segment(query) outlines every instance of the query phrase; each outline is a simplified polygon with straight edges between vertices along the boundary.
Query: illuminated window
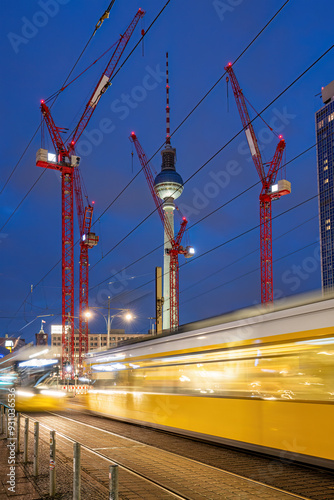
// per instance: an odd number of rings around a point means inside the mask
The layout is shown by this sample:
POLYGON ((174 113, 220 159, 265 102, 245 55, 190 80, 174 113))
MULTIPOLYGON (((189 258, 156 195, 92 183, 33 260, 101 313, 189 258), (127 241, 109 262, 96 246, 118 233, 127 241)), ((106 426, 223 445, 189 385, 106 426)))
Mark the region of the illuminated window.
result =
POLYGON ((325 178, 324 183, 328 183, 328 179, 326 179, 325 178))

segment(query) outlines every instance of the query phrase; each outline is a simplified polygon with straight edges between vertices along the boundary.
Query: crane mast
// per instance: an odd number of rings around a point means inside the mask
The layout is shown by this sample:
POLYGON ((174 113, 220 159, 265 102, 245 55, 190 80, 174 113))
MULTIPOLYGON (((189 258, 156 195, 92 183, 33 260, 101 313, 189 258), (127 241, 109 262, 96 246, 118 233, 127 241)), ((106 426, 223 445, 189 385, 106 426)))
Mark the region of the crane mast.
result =
POLYGON ((62 367, 64 376, 66 366, 70 365, 73 378, 74 374, 74 258, 73 217, 74 194, 75 192, 80 236, 79 304, 79 346, 78 367, 81 371, 82 355, 88 348, 88 324, 84 314, 88 308, 89 268, 88 250, 97 244, 98 238, 91 230, 93 211, 93 206, 89 204, 84 208, 82 191, 78 166, 80 161, 79 157, 75 155, 75 145, 86 127, 102 95, 109 88, 111 78, 140 18, 144 17, 145 11, 139 9, 125 32, 120 38, 112 55, 102 75, 89 100, 72 136, 65 145, 61 137, 60 128, 55 125, 50 110, 43 100, 41 103, 41 112, 48 129, 56 154, 56 158, 51 157, 46 149, 38 149, 36 157, 36 165, 43 168, 54 169, 60 171, 62 182, 62 317, 62 367))
POLYGON ((43 100, 41 103, 41 111, 57 154, 56 158, 50 158, 47 150, 43 149, 39 149, 36 156, 36 165, 43 168, 54 169, 60 171, 61 175, 62 205, 62 364, 63 372, 68 364, 73 366, 74 348, 74 264, 73 241, 73 172, 76 162, 76 157, 70 155, 65 146, 62 140, 59 129, 54 122, 49 109, 43 100))
POLYGON ((262 184, 261 192, 259 197, 260 205, 260 244, 261 276, 261 303, 269 303, 273 301, 273 283, 272 260, 272 200, 291 192, 291 185, 289 181, 282 179, 275 185, 278 172, 282 163, 283 155, 286 145, 284 139, 280 136, 273 159, 269 164, 269 168, 267 174, 265 172, 263 161, 254 129, 250 119, 246 103, 245 98, 236 77, 231 62, 225 68, 231 82, 232 88, 242 123, 246 136, 253 161, 262 184))
POLYGON ((84 353, 88 352, 88 318, 84 315, 88 310, 89 268, 89 263, 88 250, 96 246, 99 240, 98 236, 91 232, 91 228, 93 215, 93 206, 89 204, 85 207, 83 202, 82 185, 80 178, 80 172, 77 167, 73 172, 74 187, 80 235, 80 249, 79 272, 79 345, 78 360, 79 372, 82 372, 82 357, 84 353))
POLYGON ((154 188, 154 180, 153 173, 145 153, 135 133, 133 131, 130 138, 134 145, 141 165, 143 170, 153 199, 160 217, 162 224, 166 231, 170 244, 169 256, 170 262, 169 266, 170 270, 169 276, 170 282, 170 329, 175 330, 179 325, 179 264, 178 257, 181 253, 187 257, 191 257, 190 247, 184 248, 181 244, 182 238, 186 229, 187 221, 185 217, 183 217, 179 231, 176 237, 174 237, 174 232, 169 222, 167 214, 163 209, 163 201, 158 197, 154 188))

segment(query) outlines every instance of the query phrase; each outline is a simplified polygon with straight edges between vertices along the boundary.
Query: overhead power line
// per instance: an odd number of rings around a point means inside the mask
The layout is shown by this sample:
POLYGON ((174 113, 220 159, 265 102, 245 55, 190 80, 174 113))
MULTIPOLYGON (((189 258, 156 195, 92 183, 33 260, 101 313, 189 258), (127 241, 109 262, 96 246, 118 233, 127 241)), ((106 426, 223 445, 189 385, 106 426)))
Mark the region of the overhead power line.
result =
MULTIPOLYGON (((108 8, 99 21, 96 26, 94 31, 76 61, 66 78, 62 86, 62 89, 64 87, 87 48, 97 30, 101 25, 103 21, 107 18, 111 8, 113 5, 115 0, 110 2, 110 3, 108 8)), ((157 15, 139 41, 132 50, 113 77, 113 80, 119 71, 124 65, 141 41, 151 28, 160 16, 164 10, 170 2, 170 0, 167 1, 164 6, 157 15)), ((12 217, 17 211, 23 202, 38 182, 44 173, 46 169, 44 169, 41 174, 33 184, 24 196, 0 230, 0 231, 5 227, 12 217)), ((2 193, 9 181, 17 167, 21 161, 41 126, 40 123, 19 160, 12 171, 1 191, 0 194, 2 193)), ((61 258, 44 276, 35 286, 35 287, 39 285, 43 280, 61 261, 61 258)), ((54 96, 55 98, 50 106, 50 110, 55 103, 58 97, 60 92, 59 92, 54 96)), ((26 299, 25 299, 21 305, 18 310, 19 311, 24 304, 26 299)))
MULTIPOLYGON (((186 121, 209 95, 220 82, 226 74, 226 70, 212 86, 206 93, 196 104, 192 109, 174 130, 171 134, 171 137, 179 130, 186 121)), ((248 44, 235 60, 234 64, 236 64, 239 60, 247 51, 265 30, 273 21, 283 9, 289 2, 291 0, 287 0, 276 12, 265 25, 248 44)), ((119 198, 130 186, 138 176, 142 170, 142 167, 133 178, 129 182, 120 192, 109 204, 103 212, 99 218, 101 218, 108 210, 119 198)), ((156 156, 164 145, 163 142, 156 151, 152 155, 148 161, 149 163, 156 156)), ((113 75, 116 76, 117 72, 113 75)))
MULTIPOLYGON (((188 264, 192 263, 203 257, 224 246, 246 235, 259 228, 260 224, 254 226, 231 238, 216 246, 209 249, 198 256, 192 257, 188 264)), ((316 194, 281 213, 277 215, 272 218, 274 220, 307 203, 313 200, 319 196, 319 194, 316 194)), ((119 272, 122 272, 131 267, 135 264, 147 257, 163 246, 164 245, 159 245, 159 246, 134 261, 128 265, 122 268, 119 272)), ((88 290, 91 291, 117 275, 114 274, 99 282, 88 290)), ((146 283, 134 289, 140 288, 154 282, 154 280, 151 280, 146 283)), ((181 268, 186 264, 184 263, 179 266, 181 268)))
MULTIPOLYGON (((278 99, 285 92, 294 84, 308 71, 318 62, 319 62, 321 58, 325 56, 333 47, 334 46, 332 46, 310 66, 298 77, 287 87, 270 103, 260 112, 262 113, 278 99)), ((219 151, 204 164, 193 174, 185 181, 185 183, 189 181, 192 178, 210 161, 223 149, 228 145, 226 143, 219 151)), ((229 143, 242 132, 242 130, 232 138, 229 142, 229 143)), ((140 226, 142 224, 139 224, 129 234, 132 234, 136 228, 140 226)), ((122 240, 122 241, 127 238, 125 236, 122 240)), ((146 220, 149 216, 144 219, 146 220)), ((43 277, 41 281, 44 279, 43 277)), ((191 114, 187 115, 190 116, 190 115, 191 114)), ((175 132, 176 131, 172 132, 175 133, 175 132)), ((118 246, 118 245, 119 244, 115 245, 118 246)), ((110 253, 110 252, 111 251, 107 252, 110 253)))
MULTIPOLYGON (((296 83, 312 68, 326 55, 334 48, 334 45, 333 45, 328 49, 318 58, 292 82, 272 100, 269 104, 264 107, 260 113, 252 119, 250 123, 254 121, 270 107, 288 90, 296 83)), ((184 181, 184 185, 188 182, 194 177, 205 167, 229 145, 242 133, 244 129, 242 127, 238 132, 219 149, 204 163, 192 174, 184 181)), ((157 209, 156 207, 154 210, 139 223, 126 235, 122 238, 121 242, 125 241, 128 237, 146 221, 157 209)), ((119 242, 111 248, 98 262, 94 264, 91 269, 94 267, 116 248, 119 246, 120 242, 119 242)), ((316 146, 316 143, 301 153, 302 154, 316 146)), ((108 208, 113 204, 120 195, 119 195, 109 204, 108 208)), ((128 186, 133 182, 131 180, 126 187, 122 190, 122 194, 128 186)), ((154 154, 148 162, 154 157, 156 153, 154 154)), ((141 170, 135 176, 136 178, 141 170)), ((104 214, 107 209, 103 212, 104 214)), ((254 186, 258 184, 257 182, 254 186)))
MULTIPOLYGON (((212 291, 215 291, 220 288, 229 284, 233 283, 238 280, 243 278, 255 272, 259 271, 260 267, 259 266, 247 272, 230 280, 220 284, 208 290, 181 302, 181 304, 184 304, 190 301, 192 301, 204 295, 206 295, 212 291)), ((319 244, 319 241, 315 241, 311 243, 297 249, 276 259, 274 259, 274 263, 284 259, 299 252, 316 244, 319 244)))
MULTIPOLYGON (((0 195, 1 195, 21 161, 29 148, 33 140, 41 127, 41 126, 40 123, 27 145, 18 161, 12 170, 1 190, 0 195)), ((95 30, 89 39, 81 53, 77 59, 65 80, 62 86, 62 90, 63 89, 78 63, 81 58, 89 45, 96 30, 95 30)), ((52 107, 58 97, 61 90, 53 94, 54 100, 50 108, 52 107)), ((21 202, 14 211, 12 215, 15 213, 21 204, 21 202)), ((29 194, 30 190, 27 194, 29 194)), ((112 5, 107 8, 111 7, 112 5)))
MULTIPOLYGON (((235 63, 239 60, 271 23, 288 3, 291 0, 287 0, 276 12, 245 48, 236 59, 235 63)), ((144 34, 118 69, 113 76, 112 81, 120 70, 122 68, 141 41, 151 28, 170 2, 170 0, 168 0, 148 28, 144 34)), ((172 137, 176 132, 184 123, 211 92, 221 80, 226 73, 225 71, 216 82, 181 122, 171 135, 172 137)), ((139 174, 141 170, 139 171, 111 202, 97 220, 99 220, 106 212, 128 188, 139 174)), ((63 88, 73 72, 74 69, 78 63, 95 33, 96 28, 72 68, 64 82, 62 88, 63 88)), ((39 129, 40 124, 33 136, 20 159, 7 181, 6 185, 25 153, 39 129)), ((21 201, 12 214, 5 223, 3 227, 5 227, 11 218, 31 191, 32 187, 21 201)), ((150 162, 160 150, 163 145, 163 143, 151 157, 149 160, 150 162)), ((52 104, 54 104, 62 89, 56 92, 55 99, 52 104)), ((93 227, 96 220, 92 225, 93 227)))

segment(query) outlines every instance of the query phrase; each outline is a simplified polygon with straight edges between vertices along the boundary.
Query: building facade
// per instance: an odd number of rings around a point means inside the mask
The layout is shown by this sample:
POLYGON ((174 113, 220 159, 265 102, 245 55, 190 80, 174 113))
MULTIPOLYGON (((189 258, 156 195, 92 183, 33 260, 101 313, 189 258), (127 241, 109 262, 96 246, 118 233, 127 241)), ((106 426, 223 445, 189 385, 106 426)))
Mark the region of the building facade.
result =
POLYGON ((47 346, 48 344, 48 335, 45 331, 44 333, 43 324, 40 331, 40 332, 35 334, 36 342, 36 346, 47 346))
POLYGON ((317 162, 319 205, 320 245, 321 255, 321 269, 322 287, 324 292, 334 291, 334 184, 334 161, 333 157, 334 151, 334 81, 322 89, 322 98, 324 106, 316 113, 317 162))
MULTIPOLYGON (((126 334, 124 329, 110 329, 110 348, 117 346, 120 343, 126 340, 129 340, 137 338, 143 338, 144 334, 126 334)), ((88 333, 88 345, 89 351, 98 350, 107 350, 107 333, 88 333)), ((51 346, 59 347, 61 350, 61 345, 62 343, 61 334, 57 333, 51 333, 51 346)), ((78 356, 79 350, 79 335, 78 330, 75 330, 74 339, 74 354, 78 356)))

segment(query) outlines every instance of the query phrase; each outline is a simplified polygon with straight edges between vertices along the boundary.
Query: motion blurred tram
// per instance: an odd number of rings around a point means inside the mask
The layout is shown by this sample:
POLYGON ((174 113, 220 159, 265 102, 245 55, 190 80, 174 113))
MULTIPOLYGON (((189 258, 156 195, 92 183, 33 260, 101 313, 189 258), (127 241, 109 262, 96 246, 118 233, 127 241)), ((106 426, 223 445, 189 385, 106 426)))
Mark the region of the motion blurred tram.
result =
POLYGON ((175 433, 277 456, 281 458, 334 468, 334 295, 326 298, 315 298, 245 309, 180 327, 177 333, 151 338, 87 356, 87 368, 92 380, 92 388, 86 397, 87 408, 94 413, 175 433))
POLYGON ((58 410, 64 408, 66 393, 59 388, 58 377, 60 361, 60 357, 59 353, 55 353, 52 348, 42 347, 36 347, 28 345, 6 356, 0 360, 0 401, 11 406, 14 404, 17 411, 25 411, 32 412, 37 411, 58 410))

